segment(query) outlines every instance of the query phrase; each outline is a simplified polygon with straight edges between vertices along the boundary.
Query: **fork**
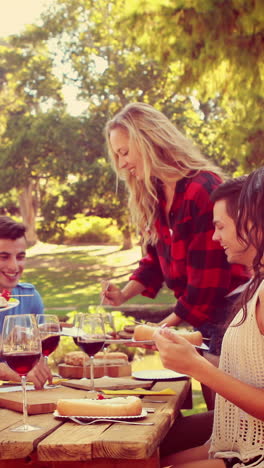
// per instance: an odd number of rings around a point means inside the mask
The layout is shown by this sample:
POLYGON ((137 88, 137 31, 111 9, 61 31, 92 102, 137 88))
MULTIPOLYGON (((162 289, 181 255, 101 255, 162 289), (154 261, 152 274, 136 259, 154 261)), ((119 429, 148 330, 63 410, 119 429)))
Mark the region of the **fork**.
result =
POLYGON ((81 421, 73 416, 71 417, 69 417, 69 419, 78 424, 83 425, 90 425, 97 422, 103 422, 107 423, 109 422, 126 424, 135 425, 143 425, 147 426, 154 425, 154 423, 152 422, 136 422, 113 419, 95 419, 91 421, 87 422, 81 421))

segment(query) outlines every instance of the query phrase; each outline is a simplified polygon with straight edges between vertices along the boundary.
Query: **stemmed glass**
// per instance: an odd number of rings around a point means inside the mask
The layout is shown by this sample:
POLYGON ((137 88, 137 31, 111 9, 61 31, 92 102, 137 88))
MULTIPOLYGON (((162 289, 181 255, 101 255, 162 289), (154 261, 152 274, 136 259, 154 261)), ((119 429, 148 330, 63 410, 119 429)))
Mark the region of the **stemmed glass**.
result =
MULTIPOLYGON (((79 343, 78 342, 78 334, 81 327, 81 318, 85 315, 82 313, 76 313, 74 317, 73 327, 75 331, 75 335, 73 336, 73 340, 76 345, 80 347, 79 343)), ((84 356, 83 363, 83 377, 79 380, 87 380, 87 358, 88 357, 84 356)))
POLYGON ((23 401, 23 424, 15 428, 11 428, 10 430, 16 432, 26 432, 40 429, 39 427, 33 426, 28 424, 26 384, 26 377, 28 373, 37 363, 41 355, 41 341, 36 319, 34 315, 30 314, 19 315, 14 315, 6 316, 4 320, 2 335, 2 356, 10 368, 19 374, 21 378, 23 401))
POLYGON ((103 348, 104 358, 104 377, 108 377, 107 370, 106 359, 107 349, 110 344, 107 340, 113 340, 117 333, 115 327, 114 318, 111 312, 107 312, 101 314, 104 325, 106 340, 103 348))
POLYGON ((106 339, 103 321, 101 315, 95 314, 84 314, 80 320, 80 327, 78 331, 78 337, 77 342, 79 347, 89 356, 90 360, 90 373, 91 391, 94 392, 95 391, 94 380, 94 355, 102 349, 104 345, 106 339))
POLYGON ((39 314, 37 317, 37 321, 40 334, 42 349, 42 354, 47 364, 48 364, 48 359, 49 355, 55 351, 59 343, 61 333, 59 320, 56 315, 46 314, 39 314))

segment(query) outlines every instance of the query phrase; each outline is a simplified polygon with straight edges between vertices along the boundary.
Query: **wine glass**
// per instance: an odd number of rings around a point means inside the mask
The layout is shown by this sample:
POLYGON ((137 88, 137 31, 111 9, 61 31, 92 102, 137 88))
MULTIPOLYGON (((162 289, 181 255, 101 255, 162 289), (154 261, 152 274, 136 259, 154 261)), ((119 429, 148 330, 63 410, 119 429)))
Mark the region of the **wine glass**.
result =
POLYGON ((37 317, 37 321, 40 334, 42 349, 42 353, 47 365, 48 363, 48 359, 49 355, 55 351, 59 343, 61 334, 60 327, 59 319, 56 315, 46 314, 39 314, 37 317))
POLYGON ((36 365, 40 358, 41 354, 41 342, 40 335, 35 316, 31 314, 19 315, 10 315, 5 317, 3 326, 2 337, 2 356, 10 368, 19 374, 21 378, 23 401, 23 424, 15 428, 11 428, 10 430, 16 432, 26 432, 41 429, 36 426, 29 425, 27 421, 28 416, 27 411, 26 377, 29 371, 36 365))
POLYGON ((107 340, 113 340, 116 336, 117 334, 114 321, 114 318, 111 312, 107 312, 101 314, 104 325, 106 340, 103 348, 104 358, 104 376, 102 377, 108 377, 107 370, 106 359, 107 349, 110 344, 107 340))
POLYGON ((90 373, 91 391, 94 392, 95 391, 94 380, 94 355, 102 349, 104 345, 105 341, 105 333, 103 321, 101 315, 97 314, 84 314, 80 320, 80 327, 78 331, 78 340, 77 338, 78 346, 90 357, 90 373))
MULTIPOLYGON (((81 319, 84 314, 82 313, 76 313, 74 317, 73 326, 75 334, 74 333, 73 339, 74 343, 78 346, 79 346, 78 339, 78 332, 81 326, 81 319)), ((83 377, 79 380, 87 380, 87 357, 88 356, 84 355, 83 362, 83 377)))

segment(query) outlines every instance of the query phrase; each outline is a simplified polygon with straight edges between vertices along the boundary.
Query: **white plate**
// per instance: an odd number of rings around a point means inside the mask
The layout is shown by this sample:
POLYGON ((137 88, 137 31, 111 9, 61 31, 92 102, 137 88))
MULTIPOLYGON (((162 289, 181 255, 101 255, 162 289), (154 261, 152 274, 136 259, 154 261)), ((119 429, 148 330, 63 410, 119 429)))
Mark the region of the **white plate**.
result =
POLYGON ((139 344, 140 346, 140 344, 149 345, 154 345, 155 343, 155 341, 153 340, 138 340, 132 339, 131 342, 135 345, 139 344))
POLYGON ((125 339, 109 339, 105 340, 105 343, 108 344, 125 344, 133 346, 137 346, 138 344, 139 348, 141 345, 154 345, 154 341, 147 340, 145 341, 137 341, 133 339, 129 338, 125 339))
POLYGON ((201 346, 195 346, 196 350, 197 349, 208 351, 209 349, 209 347, 204 343, 203 342, 201 346))
MULTIPOLYGON (((105 343, 108 344, 125 344, 129 346, 136 346, 141 347, 139 346, 146 345, 151 346, 155 345, 155 342, 152 340, 140 340, 142 341, 131 339, 108 339, 110 340, 105 340, 105 343)), ((195 346, 196 349, 207 351, 209 350, 209 347, 204 343, 203 342, 201 346, 195 346)))
POLYGON ((4 311, 10 310, 11 309, 19 305, 20 301, 18 299, 14 299, 10 302, 8 302, 8 306, 4 307, 0 307, 0 313, 4 311))
POLYGON ((132 373, 132 377, 133 377, 140 380, 179 380, 188 378, 187 374, 183 374, 167 369, 162 369, 158 370, 149 370, 137 371, 132 373))
POLYGON ((79 328, 73 327, 62 327, 61 334, 61 336, 67 336, 71 337, 76 338, 79 336, 77 335, 86 334, 83 331, 78 329, 79 328))
POLYGON ((111 419, 120 420, 125 419, 123 420, 132 419, 139 419, 147 416, 147 412, 146 409, 143 408, 141 413, 140 415, 132 416, 104 416, 106 417, 100 416, 77 416, 79 415, 73 416, 64 416, 59 414, 57 410, 54 411, 53 415, 58 418, 67 419, 71 417, 74 417, 80 419, 87 420, 100 419, 103 421, 105 420, 107 423, 107 420, 111 419))
POLYGON ((127 339, 123 338, 125 339, 106 339, 105 342, 107 344, 126 344, 131 343, 131 339, 127 339))

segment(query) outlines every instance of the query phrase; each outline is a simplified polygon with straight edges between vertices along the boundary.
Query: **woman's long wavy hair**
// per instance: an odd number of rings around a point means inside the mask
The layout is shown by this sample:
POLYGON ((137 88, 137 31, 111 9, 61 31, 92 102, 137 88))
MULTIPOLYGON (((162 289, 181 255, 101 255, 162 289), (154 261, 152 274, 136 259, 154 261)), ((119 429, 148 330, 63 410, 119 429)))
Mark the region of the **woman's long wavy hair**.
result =
POLYGON ((198 148, 172 124, 164 114, 147 104, 141 102, 128 104, 111 120, 106 124, 105 135, 109 153, 114 170, 119 178, 125 180, 129 194, 129 203, 132 219, 142 237, 143 243, 155 244, 158 240, 155 225, 158 201, 157 186, 158 175, 162 173, 162 181, 167 183, 189 176, 190 171, 211 171, 222 176, 221 170, 203 156, 198 148), (110 143, 110 134, 112 129, 121 128, 128 132, 129 143, 142 156, 144 176, 143 180, 138 180, 127 171, 118 169, 118 155, 114 153, 110 143))
POLYGON ((241 320, 237 325, 239 325, 244 322, 247 316, 247 304, 254 294, 260 284, 264 278, 264 167, 261 167, 253 172, 248 176, 244 185, 243 186, 239 200, 237 226, 237 235, 246 245, 246 247, 253 246, 256 251, 252 266, 253 275, 252 279, 239 300, 240 305, 243 309, 243 312, 241 320))

